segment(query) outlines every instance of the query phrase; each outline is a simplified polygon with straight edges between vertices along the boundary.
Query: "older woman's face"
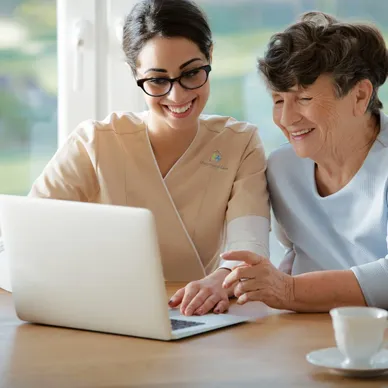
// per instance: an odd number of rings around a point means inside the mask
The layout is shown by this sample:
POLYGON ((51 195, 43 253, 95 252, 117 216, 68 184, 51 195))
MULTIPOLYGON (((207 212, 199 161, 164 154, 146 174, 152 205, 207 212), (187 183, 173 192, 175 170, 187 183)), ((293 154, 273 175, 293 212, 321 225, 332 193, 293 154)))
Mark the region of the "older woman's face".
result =
POLYGON ((342 98, 338 98, 335 93, 331 77, 327 75, 321 75, 314 83, 305 89, 296 86, 287 92, 273 92, 272 96, 274 104, 273 111, 273 119, 276 125, 278 125, 293 146, 298 156, 311 158, 313 159, 323 151, 329 147, 331 151, 342 144, 348 135, 347 132, 351 130, 351 122, 354 117, 353 113, 354 109, 354 98, 351 93, 342 98))

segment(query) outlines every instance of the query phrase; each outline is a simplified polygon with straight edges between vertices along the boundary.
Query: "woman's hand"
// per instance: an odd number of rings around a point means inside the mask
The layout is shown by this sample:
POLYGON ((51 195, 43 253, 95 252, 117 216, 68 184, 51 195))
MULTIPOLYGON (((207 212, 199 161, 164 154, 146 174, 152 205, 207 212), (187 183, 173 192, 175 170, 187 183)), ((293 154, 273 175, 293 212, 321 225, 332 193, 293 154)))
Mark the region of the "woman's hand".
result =
POLYGON ((180 304, 180 310, 182 314, 187 316, 194 315, 203 315, 213 309, 213 313, 222 313, 227 311, 229 307, 229 302, 228 291, 222 287, 223 282, 225 278, 230 272, 229 270, 221 268, 211 274, 200 280, 191 282, 183 288, 179 289, 169 301, 169 307, 176 307, 180 304))
POLYGON ((290 309, 294 296, 294 282, 293 277, 278 270, 273 265, 268 259, 248 251, 232 251, 222 255, 223 260, 241 261, 246 263, 235 268, 224 280, 223 286, 226 290, 232 288, 236 297, 238 298, 237 303, 243 304, 249 301, 261 301, 273 308, 282 309, 290 309))

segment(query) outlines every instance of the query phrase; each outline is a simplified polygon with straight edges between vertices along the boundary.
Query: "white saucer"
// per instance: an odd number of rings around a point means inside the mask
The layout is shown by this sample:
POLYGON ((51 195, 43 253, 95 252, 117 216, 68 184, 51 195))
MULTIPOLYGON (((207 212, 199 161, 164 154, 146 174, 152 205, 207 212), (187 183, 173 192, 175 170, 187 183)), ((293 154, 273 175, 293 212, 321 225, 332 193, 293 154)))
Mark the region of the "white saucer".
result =
POLYGON ((370 365, 366 365, 365 367, 356 369, 343 366, 344 357, 336 347, 330 348, 322 349, 309 353, 306 357, 307 361, 314 365, 322 367, 328 368, 338 374, 356 377, 373 377, 378 376, 388 371, 388 350, 386 349, 381 350, 373 359, 370 365))

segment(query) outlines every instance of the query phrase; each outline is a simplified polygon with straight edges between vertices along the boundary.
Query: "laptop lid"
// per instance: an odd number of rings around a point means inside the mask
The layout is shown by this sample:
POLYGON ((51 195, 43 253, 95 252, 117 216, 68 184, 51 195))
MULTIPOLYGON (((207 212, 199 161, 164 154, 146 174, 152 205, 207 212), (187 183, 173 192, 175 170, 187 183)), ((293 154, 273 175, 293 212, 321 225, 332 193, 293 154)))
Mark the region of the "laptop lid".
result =
POLYGON ((171 339, 171 329, 167 305, 167 299, 153 215, 147 209, 13 196, 0 196, 0 219, 6 251, 10 261, 11 280, 16 311, 21 320, 45 324, 160 339, 171 339))

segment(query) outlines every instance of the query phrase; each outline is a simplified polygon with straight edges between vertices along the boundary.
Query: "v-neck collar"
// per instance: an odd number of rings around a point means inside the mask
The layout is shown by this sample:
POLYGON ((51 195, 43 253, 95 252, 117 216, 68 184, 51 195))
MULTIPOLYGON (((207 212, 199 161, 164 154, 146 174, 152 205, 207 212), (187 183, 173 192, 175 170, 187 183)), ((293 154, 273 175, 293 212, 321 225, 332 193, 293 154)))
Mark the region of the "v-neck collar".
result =
POLYGON ((158 165, 155 154, 153 150, 149 134, 148 125, 147 121, 145 124, 145 130, 148 144, 155 166, 159 173, 161 179, 165 182, 166 182, 167 178, 181 161, 193 147, 193 145, 195 142, 197 138, 200 131, 201 123, 199 122, 198 128, 195 135, 193 139, 185 151, 172 166, 168 171, 164 177, 163 176, 158 165))

